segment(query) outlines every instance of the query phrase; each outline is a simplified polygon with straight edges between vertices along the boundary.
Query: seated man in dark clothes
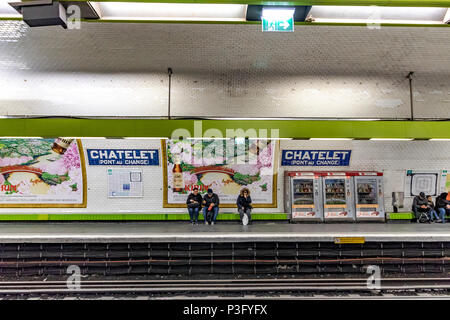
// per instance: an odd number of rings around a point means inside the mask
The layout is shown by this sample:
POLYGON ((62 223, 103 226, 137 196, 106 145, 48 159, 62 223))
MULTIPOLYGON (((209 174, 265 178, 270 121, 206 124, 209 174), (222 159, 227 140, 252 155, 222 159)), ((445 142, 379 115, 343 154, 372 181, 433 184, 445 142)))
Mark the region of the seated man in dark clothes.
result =
POLYGON ((420 213, 428 213, 430 210, 430 206, 426 197, 425 196, 424 192, 420 192, 420 194, 414 198, 412 207, 412 211, 414 212, 415 219, 419 222, 420 213))

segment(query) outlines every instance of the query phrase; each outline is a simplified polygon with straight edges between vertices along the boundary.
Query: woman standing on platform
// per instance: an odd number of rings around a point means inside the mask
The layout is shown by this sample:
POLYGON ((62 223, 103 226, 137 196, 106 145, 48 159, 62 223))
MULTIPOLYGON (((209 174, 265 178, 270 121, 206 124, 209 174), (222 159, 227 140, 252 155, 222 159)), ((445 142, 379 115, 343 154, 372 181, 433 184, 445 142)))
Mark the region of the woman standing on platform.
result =
POLYGON ((250 195, 250 190, 247 188, 243 188, 240 192, 240 194, 237 199, 237 203, 238 211, 239 212, 241 221, 243 225, 246 225, 251 223, 251 216, 252 204, 251 206, 252 201, 250 195))
POLYGON ((189 194, 189 195, 186 202, 188 209, 188 210, 190 217, 190 221, 193 225, 198 223, 198 218, 199 212, 201 208, 202 198, 198 191, 198 187, 194 187, 193 192, 194 193, 189 194))

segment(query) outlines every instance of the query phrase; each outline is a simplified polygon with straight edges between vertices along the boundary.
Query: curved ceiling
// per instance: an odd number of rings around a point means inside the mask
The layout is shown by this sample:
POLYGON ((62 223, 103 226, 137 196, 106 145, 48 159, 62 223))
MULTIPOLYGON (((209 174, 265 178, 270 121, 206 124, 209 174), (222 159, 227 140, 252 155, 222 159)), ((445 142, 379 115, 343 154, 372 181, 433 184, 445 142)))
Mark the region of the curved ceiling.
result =
POLYGON ((21 21, 0 21, 0 69, 57 72, 165 72, 169 66, 177 73, 220 73, 241 72, 249 74, 289 74, 293 75, 312 74, 317 75, 362 74, 366 75, 416 72, 445 74, 450 72, 450 53, 449 28, 403 27, 382 27, 378 29, 350 26, 296 26, 294 33, 262 33, 260 25, 136 23, 94 23, 82 22, 80 30, 65 30, 59 27, 30 28, 21 21))

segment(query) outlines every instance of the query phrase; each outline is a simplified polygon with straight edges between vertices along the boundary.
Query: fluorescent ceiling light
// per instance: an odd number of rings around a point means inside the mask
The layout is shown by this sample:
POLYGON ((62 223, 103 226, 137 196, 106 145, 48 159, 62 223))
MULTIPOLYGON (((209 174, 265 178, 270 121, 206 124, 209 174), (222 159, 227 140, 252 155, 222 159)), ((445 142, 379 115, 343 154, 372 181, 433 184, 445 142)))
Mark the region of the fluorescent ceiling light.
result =
POLYGON ((313 6, 308 16, 313 18, 315 22, 338 22, 361 23, 366 23, 370 24, 377 23, 397 23, 420 24, 442 24, 447 12, 447 8, 405 7, 390 7, 368 6, 313 6))
POLYGON ((207 137, 189 137, 185 139, 192 140, 228 140, 232 138, 223 138, 207 137))
POLYGON ((450 9, 447 9, 447 10, 444 17, 443 22, 446 24, 450 23, 450 9))
POLYGON ((289 9, 276 8, 272 8, 264 7, 262 11, 262 13, 261 17, 268 20, 286 20, 292 18, 294 14, 295 10, 295 8, 289 9))
POLYGON ((450 141, 450 139, 442 138, 431 138, 433 139, 429 139, 429 141, 450 141))
POLYGON ((410 138, 372 138, 369 140, 376 141, 411 141, 414 139, 410 138))
POLYGON ((123 137, 123 139, 138 140, 159 140, 163 139, 166 140, 170 138, 164 137, 123 137))
POLYGON ((43 137, 37 136, 26 136, 28 137, 22 136, 3 136, 5 137, 0 137, 0 139, 43 139, 43 137))
POLYGON ((267 137, 263 138, 257 137, 255 138, 249 138, 249 140, 293 140, 293 138, 287 138, 271 137, 267 137))
POLYGON ((107 20, 175 20, 208 21, 245 21, 247 5, 229 4, 195 4, 173 3, 144 3, 122 2, 98 2, 101 18, 107 20))
POLYGON ((315 141, 331 141, 329 140, 334 141, 346 141, 353 140, 353 138, 311 138, 308 140, 315 141))
POLYGON ((108 139, 105 137, 77 137, 73 139, 82 139, 86 140, 95 139, 108 139))
POLYGON ((20 18, 22 17, 14 8, 10 6, 8 2, 12 2, 14 0, 0 0, 0 17, 5 18, 20 18))

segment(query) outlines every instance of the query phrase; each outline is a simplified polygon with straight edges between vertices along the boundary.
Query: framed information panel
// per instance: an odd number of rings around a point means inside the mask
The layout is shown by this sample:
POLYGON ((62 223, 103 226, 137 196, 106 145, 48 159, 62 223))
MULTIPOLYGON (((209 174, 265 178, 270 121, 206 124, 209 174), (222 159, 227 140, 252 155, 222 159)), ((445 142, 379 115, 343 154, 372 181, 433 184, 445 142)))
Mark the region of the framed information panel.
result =
POLYGON ((143 191, 142 170, 137 170, 109 168, 107 169, 108 181, 108 198, 127 197, 143 197, 143 191))

